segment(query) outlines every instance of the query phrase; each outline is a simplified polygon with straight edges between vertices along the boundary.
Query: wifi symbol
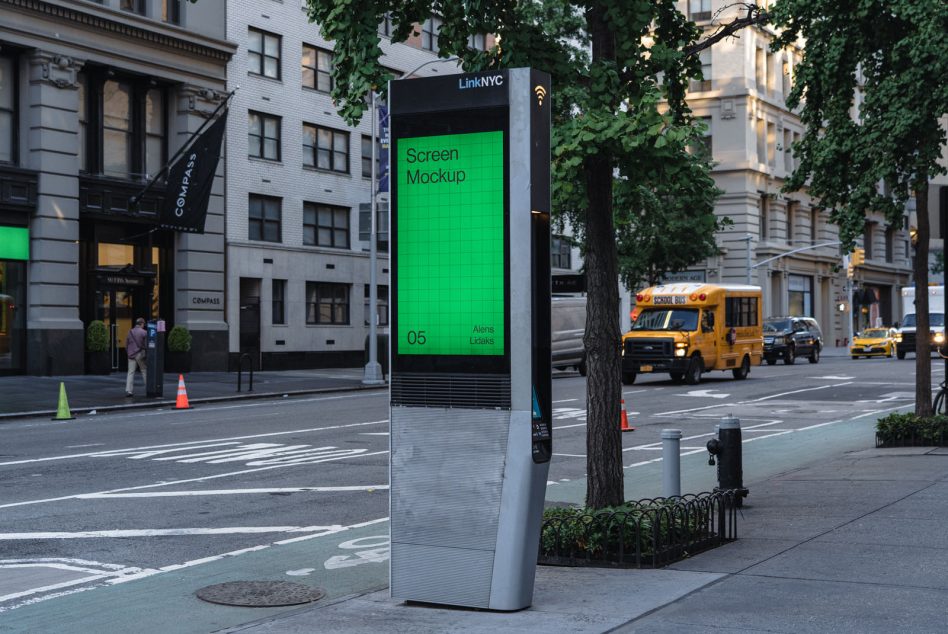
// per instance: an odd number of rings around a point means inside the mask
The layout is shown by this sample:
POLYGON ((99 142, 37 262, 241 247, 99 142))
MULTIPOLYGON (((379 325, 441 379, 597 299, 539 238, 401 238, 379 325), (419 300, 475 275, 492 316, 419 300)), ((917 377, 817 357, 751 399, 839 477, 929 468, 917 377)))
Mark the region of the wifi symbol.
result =
POLYGON ((538 85, 534 87, 534 91, 537 97, 538 106, 542 107, 544 98, 547 94, 546 89, 542 85, 538 85))

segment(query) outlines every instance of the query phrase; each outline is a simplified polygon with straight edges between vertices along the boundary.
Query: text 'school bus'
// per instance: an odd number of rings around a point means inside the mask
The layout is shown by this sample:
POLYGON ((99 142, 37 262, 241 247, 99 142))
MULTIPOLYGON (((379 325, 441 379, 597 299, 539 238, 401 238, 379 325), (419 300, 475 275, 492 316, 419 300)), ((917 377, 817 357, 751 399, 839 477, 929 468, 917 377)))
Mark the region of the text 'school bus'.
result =
POLYGON ((743 285, 717 285, 692 283, 660 285, 642 290, 636 296, 635 318, 630 331, 622 337, 622 379, 624 384, 633 384, 638 374, 667 372, 674 381, 699 384, 702 373, 714 370, 731 371, 735 379, 746 379, 751 367, 761 364, 763 354, 761 289, 755 286, 743 285))

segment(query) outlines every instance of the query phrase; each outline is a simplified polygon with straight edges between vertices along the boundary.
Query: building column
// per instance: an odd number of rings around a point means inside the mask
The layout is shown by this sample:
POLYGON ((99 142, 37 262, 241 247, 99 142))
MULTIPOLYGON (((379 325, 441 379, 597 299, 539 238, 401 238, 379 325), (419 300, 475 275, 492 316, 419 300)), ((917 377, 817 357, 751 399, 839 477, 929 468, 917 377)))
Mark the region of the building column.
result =
POLYGON ((28 140, 22 147, 27 157, 23 166, 39 171, 37 209, 30 223, 31 237, 27 300, 27 373, 37 375, 75 374, 84 372, 84 329, 79 317, 79 194, 78 89, 77 75, 83 61, 39 49, 29 56, 27 121, 29 129, 28 140))
MULTIPOLYGON (((224 214, 225 205, 224 146, 210 197, 204 233, 178 233, 176 237, 175 270, 175 308, 174 323, 188 328, 192 335, 192 370, 222 371, 227 369, 228 327, 225 319, 224 214)), ((187 85, 178 90, 174 128, 177 132, 177 139, 170 145, 172 154, 190 138, 210 116, 225 97, 223 93, 197 86, 187 85)))

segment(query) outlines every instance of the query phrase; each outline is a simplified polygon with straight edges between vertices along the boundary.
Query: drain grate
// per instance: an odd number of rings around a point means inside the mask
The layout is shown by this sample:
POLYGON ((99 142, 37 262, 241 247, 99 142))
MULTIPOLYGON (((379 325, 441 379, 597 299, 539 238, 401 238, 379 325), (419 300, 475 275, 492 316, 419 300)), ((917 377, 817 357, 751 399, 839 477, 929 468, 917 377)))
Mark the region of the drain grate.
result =
POLYGON ((195 594, 199 599, 216 604, 249 607, 275 607, 297 605, 317 601, 326 595, 324 590, 302 584, 283 581, 234 581, 208 586, 197 590, 195 594))

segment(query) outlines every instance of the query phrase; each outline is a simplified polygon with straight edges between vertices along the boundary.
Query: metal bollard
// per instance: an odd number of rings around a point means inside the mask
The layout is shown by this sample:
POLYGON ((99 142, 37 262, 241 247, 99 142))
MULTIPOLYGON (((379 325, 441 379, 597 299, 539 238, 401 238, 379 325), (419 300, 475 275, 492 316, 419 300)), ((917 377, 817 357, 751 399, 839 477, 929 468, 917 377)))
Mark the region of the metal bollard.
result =
POLYGON ((680 470, 680 441, 682 437, 681 429, 663 429, 661 433, 663 465, 663 496, 667 498, 672 497, 680 497, 681 493, 680 470))
POLYGON ((742 456, 742 441, 740 423, 739 419, 729 415, 722 419, 717 428, 717 438, 712 438, 706 445, 710 455, 709 464, 714 466, 717 455, 717 472, 718 486, 714 490, 734 490, 736 495, 735 502, 738 507, 742 506, 743 498, 747 496, 749 492, 743 485, 742 456))

